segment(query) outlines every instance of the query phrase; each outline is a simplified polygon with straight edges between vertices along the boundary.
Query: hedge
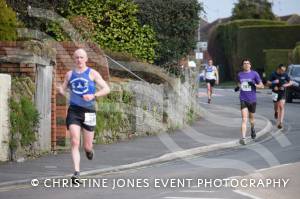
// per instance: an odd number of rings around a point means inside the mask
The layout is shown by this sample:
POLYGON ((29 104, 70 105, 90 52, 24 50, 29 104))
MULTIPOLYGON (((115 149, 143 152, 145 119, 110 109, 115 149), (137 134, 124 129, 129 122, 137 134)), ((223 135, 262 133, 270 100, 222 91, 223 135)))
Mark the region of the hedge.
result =
POLYGON ((237 20, 222 24, 217 27, 212 33, 209 40, 208 44, 208 50, 210 54, 213 58, 215 62, 215 64, 223 66, 226 70, 226 74, 229 78, 227 79, 234 79, 236 71, 232 66, 239 66, 240 61, 237 57, 237 45, 238 47, 237 39, 239 28, 244 26, 259 25, 286 25, 287 23, 282 21, 262 20, 246 19, 248 20, 237 20))
MULTIPOLYGON (((255 26, 241 27, 238 32, 238 36, 237 41, 238 45, 237 50, 237 55, 238 61, 245 57, 251 58, 252 62, 252 66, 259 72, 264 72, 264 61, 265 63, 263 51, 265 49, 293 49, 296 42, 300 40, 300 25, 284 25, 286 26, 278 25, 272 25, 274 26, 268 25, 270 26, 255 26)), ((235 65, 239 64, 236 61, 235 65)))
POLYGON ((267 50, 263 50, 264 56, 265 70, 266 78, 270 78, 269 77, 272 72, 272 71, 276 70, 276 68, 279 64, 283 64, 287 65, 291 64, 291 61, 292 49, 265 49, 267 50))
POLYGON ((300 42, 298 42, 297 41, 296 46, 293 50, 293 55, 291 56, 293 56, 292 60, 293 58, 293 63, 298 64, 300 64, 300 42))

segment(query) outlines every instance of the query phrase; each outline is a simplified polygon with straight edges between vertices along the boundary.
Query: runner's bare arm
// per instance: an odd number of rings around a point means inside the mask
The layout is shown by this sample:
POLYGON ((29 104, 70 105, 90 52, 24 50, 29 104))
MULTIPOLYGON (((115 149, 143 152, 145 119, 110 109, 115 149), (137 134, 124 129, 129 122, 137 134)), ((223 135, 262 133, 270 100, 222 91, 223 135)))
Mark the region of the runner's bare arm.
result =
POLYGON ((286 88, 293 85, 293 81, 290 81, 284 84, 283 85, 284 88, 286 88))
POLYGON ((216 68, 215 72, 216 74, 216 83, 218 86, 219 82, 219 73, 217 67, 216 68))
POLYGON ((271 86, 273 84, 278 84, 279 82, 279 80, 277 79, 272 81, 268 80, 267 82, 267 86, 271 86))
POLYGON ((100 87, 100 90, 95 93, 95 97, 99 97, 104 96, 110 93, 110 89, 108 85, 103 79, 99 73, 100 72, 96 72, 98 71, 93 70, 94 81, 95 81, 98 87, 100 87))
POLYGON ((65 76, 64 79, 64 80, 63 84, 58 84, 57 86, 57 90, 60 94, 65 96, 66 94, 67 87, 68 83, 71 73, 71 71, 68 71, 65 76))
POLYGON ((263 89, 264 87, 263 83, 261 82, 258 83, 260 84, 255 84, 255 87, 258 88, 263 89))

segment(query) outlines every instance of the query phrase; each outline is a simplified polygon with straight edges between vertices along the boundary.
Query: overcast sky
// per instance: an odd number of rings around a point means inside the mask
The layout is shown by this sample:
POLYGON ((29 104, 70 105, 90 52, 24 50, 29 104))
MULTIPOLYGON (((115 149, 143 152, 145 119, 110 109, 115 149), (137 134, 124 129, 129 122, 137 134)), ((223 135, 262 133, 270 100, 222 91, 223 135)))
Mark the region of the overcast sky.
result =
MULTIPOLYGON (((204 4, 204 8, 206 12, 206 15, 208 22, 212 22, 218 18, 222 18, 231 16, 232 9, 234 5, 234 3, 238 2, 238 0, 198 0, 198 1, 203 3, 204 4)), ((273 13, 276 15, 280 16, 292 14, 296 14, 300 15, 300 0, 270 0, 268 1, 273 2, 273 13)))

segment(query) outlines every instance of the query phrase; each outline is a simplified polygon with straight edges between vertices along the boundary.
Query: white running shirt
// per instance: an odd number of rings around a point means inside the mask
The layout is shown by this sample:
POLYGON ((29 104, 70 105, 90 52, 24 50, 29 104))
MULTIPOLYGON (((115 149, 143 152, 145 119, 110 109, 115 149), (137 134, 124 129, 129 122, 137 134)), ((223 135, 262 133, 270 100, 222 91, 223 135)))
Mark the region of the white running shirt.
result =
POLYGON ((213 65, 211 66, 206 66, 205 69, 205 79, 212 80, 216 80, 216 73, 217 69, 215 65, 214 67, 213 65))

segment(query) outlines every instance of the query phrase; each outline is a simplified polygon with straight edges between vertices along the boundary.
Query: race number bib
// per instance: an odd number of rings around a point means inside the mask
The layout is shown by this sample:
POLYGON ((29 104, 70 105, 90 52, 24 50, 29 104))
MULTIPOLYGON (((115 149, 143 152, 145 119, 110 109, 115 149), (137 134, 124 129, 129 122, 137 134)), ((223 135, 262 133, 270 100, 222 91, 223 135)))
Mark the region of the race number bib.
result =
POLYGON ((241 90, 244 91, 252 91, 252 89, 250 85, 249 86, 248 82, 244 81, 246 82, 242 82, 241 85, 241 90))
POLYGON ((96 114, 94 113, 85 113, 85 115, 84 124, 90 126, 95 126, 96 124, 96 114))
POLYGON ((272 92, 272 97, 273 101, 277 101, 278 97, 278 94, 274 92, 272 92))

